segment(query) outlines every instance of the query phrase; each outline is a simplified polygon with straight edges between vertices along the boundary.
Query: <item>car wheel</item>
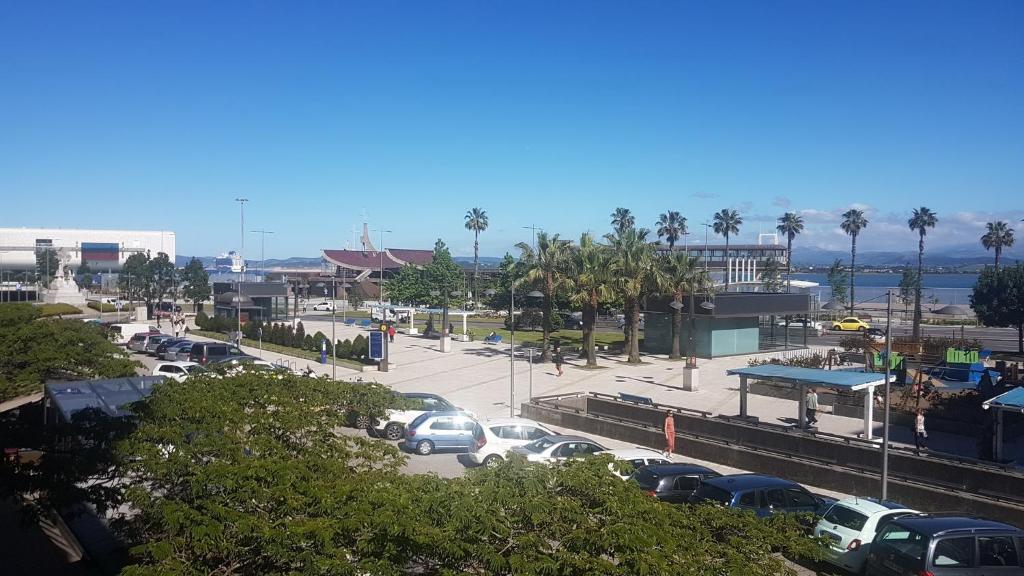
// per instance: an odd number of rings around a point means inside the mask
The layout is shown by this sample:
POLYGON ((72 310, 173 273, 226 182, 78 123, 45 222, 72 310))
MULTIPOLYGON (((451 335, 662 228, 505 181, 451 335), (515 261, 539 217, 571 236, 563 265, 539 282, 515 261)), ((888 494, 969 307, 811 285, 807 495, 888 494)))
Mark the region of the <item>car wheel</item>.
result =
POLYGON ((401 424, 397 423, 389 423, 384 429, 384 436, 389 440, 395 441, 401 439, 403 435, 404 428, 401 424))
POLYGON ((861 326, 856 329, 860 332, 864 332, 866 329, 865 327, 861 326))
POLYGON ((497 454, 493 454, 486 457, 483 461, 483 465, 487 467, 493 467, 497 466, 503 462, 503 458, 497 454))
POLYGON ((371 423, 369 416, 363 415, 358 415, 355 420, 355 427, 358 429, 370 429, 371 423))
POLYGON ((434 446, 432 442, 428 440, 420 440, 416 445, 416 452, 421 455, 426 456, 431 454, 434 450, 434 446))

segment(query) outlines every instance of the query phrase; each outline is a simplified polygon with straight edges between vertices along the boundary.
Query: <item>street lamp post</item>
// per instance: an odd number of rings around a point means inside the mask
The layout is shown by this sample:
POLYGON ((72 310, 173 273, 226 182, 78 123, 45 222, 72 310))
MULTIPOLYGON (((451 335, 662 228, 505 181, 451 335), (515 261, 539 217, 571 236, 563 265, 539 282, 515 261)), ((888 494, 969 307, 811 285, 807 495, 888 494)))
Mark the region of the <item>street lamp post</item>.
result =
POLYGON ((336 344, 337 342, 335 329, 336 309, 336 277, 332 275, 332 289, 331 312, 332 344, 332 379, 336 379, 336 344))
POLYGON ((261 255, 259 271, 259 277, 266 273, 265 272, 264 264, 265 262, 265 239, 266 235, 270 234, 274 234, 274 232, 262 229, 250 231, 253 233, 261 234, 261 255))
POLYGON ((383 305, 384 301, 384 287, 385 283, 384 274, 384 257, 383 234, 392 232, 391 230, 379 229, 374 230, 380 233, 380 246, 378 247, 378 251, 380 259, 380 271, 379 294, 379 303, 381 307, 383 320, 386 320, 386 312, 383 305))
POLYGON ((883 432, 881 483, 881 498, 884 502, 887 498, 889 447, 890 401, 890 387, 892 346, 891 331, 892 293, 890 289, 886 291, 887 304, 886 327, 886 349, 884 361, 885 365, 883 432))
POLYGON ((240 231, 241 243, 239 256, 241 261, 240 268, 239 279, 236 294, 236 302, 237 332, 241 333, 241 307, 242 283, 244 280, 245 270, 244 247, 244 206, 248 199, 240 197, 234 200, 240 204, 240 231))

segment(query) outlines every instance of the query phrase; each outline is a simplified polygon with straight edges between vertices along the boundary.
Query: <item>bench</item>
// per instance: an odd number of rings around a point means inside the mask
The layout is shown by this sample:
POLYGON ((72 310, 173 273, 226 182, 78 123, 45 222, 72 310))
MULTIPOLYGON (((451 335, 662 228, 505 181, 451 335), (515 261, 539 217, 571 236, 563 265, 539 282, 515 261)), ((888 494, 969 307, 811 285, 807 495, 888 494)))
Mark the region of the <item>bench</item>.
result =
POLYGON ((348 326, 351 326, 355 324, 356 320, 355 318, 346 318, 343 323, 348 326))
POLYGON ((620 392, 618 396, 621 401, 628 402, 641 405, 653 406, 655 404, 651 398, 627 393, 620 392))
POLYGON ((359 324, 359 326, 365 328, 369 328, 371 325, 371 320, 369 319, 363 319, 359 324))
POLYGON ((502 336, 496 334, 493 336, 488 336, 484 338, 483 343, 486 344, 498 344, 502 342, 502 336))

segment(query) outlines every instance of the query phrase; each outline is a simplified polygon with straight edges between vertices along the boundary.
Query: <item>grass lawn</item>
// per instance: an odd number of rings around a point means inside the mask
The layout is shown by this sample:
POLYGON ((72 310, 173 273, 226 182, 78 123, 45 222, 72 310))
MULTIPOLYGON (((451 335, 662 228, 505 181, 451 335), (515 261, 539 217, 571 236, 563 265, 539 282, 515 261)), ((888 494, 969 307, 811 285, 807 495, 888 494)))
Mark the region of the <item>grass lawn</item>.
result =
POLYGON ((63 315, 68 315, 81 314, 82 310, 72 305, 64 303, 57 303, 53 304, 43 304, 39 305, 40 314, 44 317, 49 317, 63 315))
MULTIPOLYGON (((263 342, 262 349, 265 351, 278 353, 309 360, 319 363, 320 359, 320 353, 292 347, 263 342)), ((189 332, 193 335, 201 336, 223 341, 228 341, 227 335, 217 332, 198 330, 189 332)), ((337 366, 344 367, 359 370, 365 365, 361 363, 350 359, 337 358, 337 366)), ((258 348, 261 343, 257 340, 253 340, 246 338, 242 338, 242 345, 258 348)), ((328 355, 328 364, 332 358, 328 355)))
MULTIPOLYGON (((551 338, 559 340, 562 345, 569 346, 583 346, 582 330, 560 330, 551 333, 551 338)), ((595 339, 597 346, 621 346, 624 342, 624 334, 617 332, 598 332, 595 339)), ((501 336, 503 343, 509 343, 511 333, 503 328, 499 329, 469 328, 474 341, 481 341, 492 331, 501 336)), ((516 331, 516 343, 540 343, 544 337, 542 331, 516 331)))

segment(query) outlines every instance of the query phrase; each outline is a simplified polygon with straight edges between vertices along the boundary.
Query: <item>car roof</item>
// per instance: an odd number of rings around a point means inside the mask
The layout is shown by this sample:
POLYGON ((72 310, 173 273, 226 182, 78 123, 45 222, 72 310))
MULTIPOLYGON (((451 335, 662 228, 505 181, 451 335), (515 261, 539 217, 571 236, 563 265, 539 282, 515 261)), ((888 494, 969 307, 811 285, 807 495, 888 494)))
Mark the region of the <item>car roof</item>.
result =
POLYGON ((652 449, 640 448, 627 448, 623 449, 611 449, 604 452, 618 458, 625 459, 648 458, 654 458, 667 459, 663 454, 652 449))
POLYGON ((440 396, 435 394, 429 393, 418 393, 414 392, 406 393, 404 392, 399 394, 406 398, 413 399, 432 398, 442 400, 448 402, 447 400, 440 396))
POLYGON ((510 417, 503 418, 498 418, 488 419, 481 422, 482 425, 491 426, 501 425, 506 426, 522 425, 537 426, 547 429, 549 427, 528 418, 510 417))
POLYGON ((732 491, 745 490, 757 488, 782 487, 796 487, 800 485, 788 480, 772 476, 757 474, 737 474, 733 475, 726 475, 706 480, 706 483, 727 490, 732 491))
POLYGON ((183 367, 198 366, 198 363, 189 361, 169 361, 165 362, 160 362, 156 364, 156 368, 163 366, 176 366, 183 367))
POLYGON ((899 503, 891 501, 882 501, 876 498, 868 498, 852 497, 837 501, 833 504, 841 505, 848 508, 856 510, 866 515, 871 515, 894 511, 911 511, 913 510, 899 503))
POLYGON ((918 514, 896 518, 893 522, 898 523, 902 526, 924 535, 931 536, 946 532, 985 530, 992 531, 1006 531, 1024 534, 1024 530, 1008 524, 976 517, 963 515, 946 515, 918 514))
POLYGON ((557 443, 564 442, 576 442, 583 441, 592 443, 599 444, 599 443, 591 439, 585 437, 574 435, 550 435, 543 437, 549 440, 557 443))
POLYGON ((669 476, 687 474, 703 474, 707 473, 718 474, 713 470, 701 465, 689 463, 673 463, 669 464, 655 464, 646 466, 642 469, 658 476, 669 476))
POLYGON ((463 416, 469 418, 473 418, 470 414, 465 411, 461 410, 446 410, 444 411, 440 411, 424 412, 423 416, 426 416, 426 419, 441 417, 463 416))

